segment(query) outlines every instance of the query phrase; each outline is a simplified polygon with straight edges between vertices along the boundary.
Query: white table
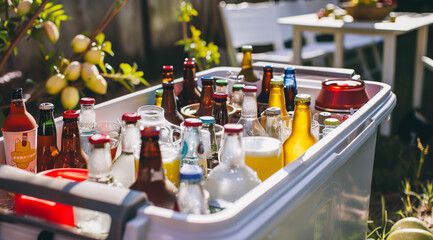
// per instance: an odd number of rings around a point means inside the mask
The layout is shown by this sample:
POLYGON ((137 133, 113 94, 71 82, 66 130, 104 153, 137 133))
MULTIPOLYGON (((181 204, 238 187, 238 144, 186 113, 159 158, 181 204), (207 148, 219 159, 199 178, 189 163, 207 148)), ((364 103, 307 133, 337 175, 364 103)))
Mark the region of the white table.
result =
MULTIPOLYGON (((340 20, 326 17, 319 20, 315 13, 309 14, 282 18, 278 19, 278 24, 287 24, 293 26, 293 64, 301 64, 302 31, 312 31, 333 34, 336 46, 336 50, 334 54, 334 67, 343 67, 343 55, 344 51, 343 42, 343 35, 349 33, 356 34, 379 35, 384 37, 382 81, 388 84, 394 89, 394 82, 396 51, 396 42, 397 36, 411 31, 417 30, 416 52, 413 97, 413 107, 418 109, 421 105, 424 72, 422 58, 426 53, 427 49, 428 31, 428 26, 433 23, 433 13, 396 13, 397 17, 395 22, 384 21, 376 22, 352 21, 351 17, 340 20)), ((385 134, 390 133, 390 125, 386 126, 382 126, 381 132, 385 134)))

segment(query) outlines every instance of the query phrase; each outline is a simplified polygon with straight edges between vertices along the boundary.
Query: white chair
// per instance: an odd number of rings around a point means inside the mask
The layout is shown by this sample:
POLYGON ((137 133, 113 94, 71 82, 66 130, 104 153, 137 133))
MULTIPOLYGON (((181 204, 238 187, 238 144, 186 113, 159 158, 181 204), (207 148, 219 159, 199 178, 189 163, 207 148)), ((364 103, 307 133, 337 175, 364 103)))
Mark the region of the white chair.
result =
MULTIPOLYGON (((273 45, 273 51, 264 53, 253 54, 253 60, 258 61, 267 61, 281 63, 289 63, 292 59, 293 53, 292 49, 284 47, 284 41, 292 38, 287 34, 285 39, 281 36, 280 30, 277 21, 277 14, 274 2, 251 3, 229 4, 221 2, 219 6, 226 38, 228 52, 231 65, 236 66, 241 62, 242 54, 237 51, 241 46, 246 44, 256 46, 273 45)), ((302 59, 309 60, 322 57, 326 55, 326 51, 320 48, 307 46, 302 49, 302 59)))

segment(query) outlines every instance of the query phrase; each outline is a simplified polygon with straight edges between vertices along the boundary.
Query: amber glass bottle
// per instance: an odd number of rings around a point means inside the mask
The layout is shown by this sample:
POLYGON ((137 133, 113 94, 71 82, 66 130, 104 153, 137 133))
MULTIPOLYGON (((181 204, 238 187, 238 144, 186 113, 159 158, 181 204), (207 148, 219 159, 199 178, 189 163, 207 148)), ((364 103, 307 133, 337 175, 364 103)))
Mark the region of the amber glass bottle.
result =
POLYGON ((169 65, 164 65, 162 68, 162 81, 163 83, 167 82, 171 82, 174 81, 174 73, 173 75, 174 70, 173 66, 169 65))
POLYGON ((226 103, 227 99, 227 94, 222 92, 215 92, 213 96, 214 100, 214 104, 212 110, 212 115, 215 119, 216 123, 223 126, 224 125, 228 123, 228 112, 226 103))
POLYGON ((212 108, 214 103, 213 96, 214 90, 213 92, 214 77, 203 77, 201 78, 202 86, 202 93, 200 99, 200 105, 195 115, 196 117, 205 116, 211 116, 212 114, 212 108))
POLYGON ((311 132, 311 118, 310 103, 311 99, 310 95, 306 94, 298 94, 295 98, 295 109, 293 119, 293 123, 291 135, 289 137, 283 144, 284 158, 285 166, 305 153, 305 151, 313 145, 318 140, 314 137, 311 132))
POLYGON ((37 144, 37 138, 36 131, 38 126, 32 115, 27 112, 23 96, 22 88, 14 88, 12 91, 11 107, 9 115, 5 118, 2 126, 2 130, 4 139, 4 145, 6 161, 7 165, 15 166, 22 169, 35 173, 36 172, 37 144))
POLYGON ((159 138, 159 128, 151 127, 145 127, 141 132, 141 140, 142 140, 139 164, 139 168, 137 180, 131 185, 130 189, 141 191, 145 192, 152 203, 157 206, 172 209, 177 209, 175 190, 172 186, 168 185, 165 180, 164 171, 159 144, 158 142, 159 138))
POLYGON ((40 113, 38 130, 37 143, 37 172, 53 169, 56 157, 60 154, 57 145, 57 139, 56 128, 53 115, 54 109, 54 105, 51 103, 45 102, 47 103, 41 103, 39 107, 40 113))
POLYGON ((54 168, 87 168, 87 157, 82 150, 81 145, 80 134, 78 126, 78 122, 79 112, 72 110, 68 110, 63 112, 63 124, 61 144, 61 151, 57 158, 56 157, 54 168))
POLYGON ((244 76, 244 80, 248 82, 256 82, 259 80, 257 76, 255 74, 252 65, 252 46, 250 45, 243 45, 242 48, 243 57, 241 65, 241 70, 238 75, 238 76, 242 75, 244 76))
POLYGON ((276 107, 280 108, 282 112, 281 116, 287 116, 288 114, 285 103, 284 90, 283 80, 281 79, 275 79, 275 78, 271 80, 271 87, 268 107, 276 107))
POLYGON ((189 61, 185 61, 184 64, 184 69, 183 86, 182 90, 178 95, 179 100, 182 106, 186 106, 194 103, 198 103, 200 99, 200 94, 196 88, 195 74, 196 70, 195 66, 195 62, 189 61))
POLYGON ((258 115, 259 115, 268 108, 269 99, 271 84, 270 86, 270 82, 273 77, 273 66, 271 65, 265 65, 263 69, 262 85, 260 94, 257 98, 258 111, 258 115))
POLYGON ((184 119, 183 119, 182 115, 178 112, 177 107, 174 90, 174 82, 172 81, 170 82, 164 82, 163 85, 163 93, 161 106, 164 110, 164 118, 171 123, 178 126, 182 123, 184 119))

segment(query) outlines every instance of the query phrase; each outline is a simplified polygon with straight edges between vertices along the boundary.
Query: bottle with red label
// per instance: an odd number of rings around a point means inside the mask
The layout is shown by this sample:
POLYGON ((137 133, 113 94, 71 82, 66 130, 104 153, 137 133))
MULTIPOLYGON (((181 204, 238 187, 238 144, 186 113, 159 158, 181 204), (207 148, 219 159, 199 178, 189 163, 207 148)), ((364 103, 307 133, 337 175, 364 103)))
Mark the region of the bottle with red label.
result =
POLYGON ((9 115, 6 117, 2 126, 2 130, 4 139, 4 146, 6 161, 7 165, 15 166, 24 170, 36 173, 37 159, 37 128, 38 126, 34 118, 27 112, 23 96, 22 88, 13 88, 12 92, 11 109, 9 115))

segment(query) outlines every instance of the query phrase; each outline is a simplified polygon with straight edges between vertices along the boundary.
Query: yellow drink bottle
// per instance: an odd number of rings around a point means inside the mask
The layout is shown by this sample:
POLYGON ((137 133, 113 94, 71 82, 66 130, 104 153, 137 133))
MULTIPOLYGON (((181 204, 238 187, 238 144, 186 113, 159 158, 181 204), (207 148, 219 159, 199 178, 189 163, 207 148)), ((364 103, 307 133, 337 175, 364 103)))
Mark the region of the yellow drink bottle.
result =
POLYGON ((311 99, 310 95, 306 94, 298 94, 295 98, 295 109, 293 119, 293 123, 291 135, 286 140, 283 145, 284 157, 284 165, 286 165, 298 158, 300 156, 304 154, 306 150, 312 146, 318 140, 314 137, 311 132, 311 112, 309 107, 311 99))
POLYGON ((284 83, 283 79, 279 79, 273 78, 271 81, 271 86, 268 109, 269 108, 273 107, 277 107, 281 109, 281 117, 289 115, 286 109, 284 91, 284 87, 283 83, 284 83))

